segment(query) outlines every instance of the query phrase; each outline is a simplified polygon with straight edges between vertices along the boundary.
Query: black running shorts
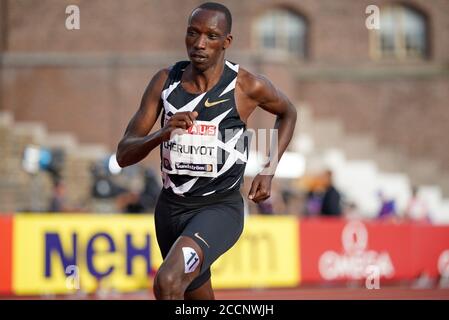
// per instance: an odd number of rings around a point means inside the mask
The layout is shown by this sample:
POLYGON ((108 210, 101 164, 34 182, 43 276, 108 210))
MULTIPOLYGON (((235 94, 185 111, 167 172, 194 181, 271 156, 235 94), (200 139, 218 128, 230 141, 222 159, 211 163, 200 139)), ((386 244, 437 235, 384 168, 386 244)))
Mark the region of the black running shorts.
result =
POLYGON ((239 190, 235 190, 225 194, 216 194, 200 197, 185 197, 177 195, 170 190, 162 189, 155 210, 155 223, 157 240, 164 260, 171 247, 180 236, 187 236, 194 240, 203 250, 203 259, 199 276, 193 280, 186 291, 195 290, 208 281, 211 275, 210 267, 213 262, 235 244, 243 231, 244 219, 244 211, 243 200, 239 190))

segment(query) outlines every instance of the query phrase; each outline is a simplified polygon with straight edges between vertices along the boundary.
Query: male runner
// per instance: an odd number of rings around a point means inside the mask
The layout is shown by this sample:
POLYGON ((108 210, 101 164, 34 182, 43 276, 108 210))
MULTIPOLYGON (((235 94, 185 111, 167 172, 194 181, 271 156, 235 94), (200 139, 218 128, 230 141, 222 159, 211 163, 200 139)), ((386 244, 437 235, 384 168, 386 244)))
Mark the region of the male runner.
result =
MULTIPOLYGON (((262 76, 254 75, 224 58, 226 49, 231 45, 233 38, 231 34, 232 16, 224 5, 208 2, 194 9, 189 18, 185 42, 190 61, 181 61, 169 68, 160 70, 152 79, 146 89, 139 109, 130 122, 123 137, 118 146, 117 159, 121 168, 142 161, 155 147, 160 146, 163 186, 155 211, 156 232, 159 246, 164 260, 156 275, 153 288, 156 299, 215 299, 211 284, 210 266, 220 256, 235 244, 243 229, 243 200, 239 190, 242 183, 248 149, 245 135, 247 119, 257 106, 278 116, 274 127, 278 130, 278 152, 270 157, 278 162, 292 137, 296 121, 296 109, 283 94, 262 76), (150 132, 162 111, 161 129, 150 132)), ((270 197, 271 181, 274 175, 273 163, 267 163, 266 167, 271 169, 256 175, 247 198, 257 203, 270 197)))

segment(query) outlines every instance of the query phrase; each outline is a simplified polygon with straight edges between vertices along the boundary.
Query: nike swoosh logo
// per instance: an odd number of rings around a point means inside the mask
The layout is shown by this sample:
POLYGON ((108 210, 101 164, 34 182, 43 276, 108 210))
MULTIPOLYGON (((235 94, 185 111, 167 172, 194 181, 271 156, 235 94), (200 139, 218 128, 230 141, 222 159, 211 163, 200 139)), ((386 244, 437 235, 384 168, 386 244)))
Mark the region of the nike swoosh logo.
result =
POLYGON ((209 244, 201 237, 200 237, 198 232, 193 235, 202 241, 206 244, 208 248, 210 248, 209 244))
POLYGON ((230 99, 225 99, 212 102, 211 101, 210 103, 208 98, 205 103, 204 102, 205 107, 211 107, 224 102, 228 101, 230 99))

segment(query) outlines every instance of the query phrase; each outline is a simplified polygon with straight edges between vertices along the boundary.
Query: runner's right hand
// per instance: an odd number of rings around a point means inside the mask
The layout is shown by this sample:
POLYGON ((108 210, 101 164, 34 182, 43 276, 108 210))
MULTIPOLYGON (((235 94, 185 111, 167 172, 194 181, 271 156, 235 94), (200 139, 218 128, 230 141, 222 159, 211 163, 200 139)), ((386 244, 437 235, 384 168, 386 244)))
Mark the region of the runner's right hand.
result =
POLYGON ((169 140, 173 132, 174 131, 179 129, 186 130, 193 125, 194 122, 198 115, 198 112, 194 111, 195 112, 180 112, 175 114, 170 118, 162 129, 163 135, 163 140, 165 141, 169 140))

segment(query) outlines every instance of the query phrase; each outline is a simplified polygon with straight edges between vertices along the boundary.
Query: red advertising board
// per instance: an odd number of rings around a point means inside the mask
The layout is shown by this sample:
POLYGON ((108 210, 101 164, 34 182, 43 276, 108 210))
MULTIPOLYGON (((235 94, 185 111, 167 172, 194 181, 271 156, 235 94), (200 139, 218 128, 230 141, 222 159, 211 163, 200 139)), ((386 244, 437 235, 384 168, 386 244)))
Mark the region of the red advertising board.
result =
POLYGON ((411 264, 416 272, 422 274, 426 274, 433 278, 443 275, 449 279, 449 226, 415 225, 412 229, 412 243, 413 251, 411 264))
POLYGON ((424 241, 421 249, 413 243, 421 241, 421 238, 430 236, 415 232, 412 224, 397 224, 381 222, 350 221, 337 219, 305 219, 300 222, 301 277, 302 283, 313 282, 348 280, 358 280, 365 279, 370 271, 370 266, 374 266, 381 279, 398 280, 404 280, 411 279, 419 275, 419 268, 422 264, 419 254, 426 259, 430 259, 430 256, 418 252, 426 251, 431 242, 424 241))
POLYGON ((12 216, 0 216, 0 294, 11 294, 12 290, 12 231, 12 216))

